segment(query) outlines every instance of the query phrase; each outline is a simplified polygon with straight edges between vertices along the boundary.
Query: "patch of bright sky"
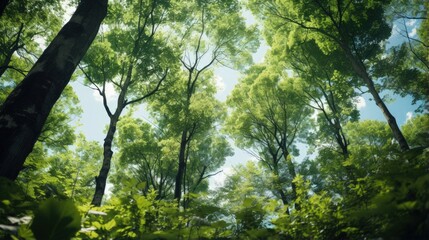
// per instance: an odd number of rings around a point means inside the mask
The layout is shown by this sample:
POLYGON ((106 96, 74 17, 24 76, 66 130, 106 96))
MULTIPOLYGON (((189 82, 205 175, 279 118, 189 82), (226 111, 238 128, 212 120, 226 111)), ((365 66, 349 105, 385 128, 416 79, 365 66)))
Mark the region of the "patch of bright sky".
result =
POLYGON ((401 44, 402 42, 406 41, 406 32, 408 32, 409 37, 414 38, 412 37, 416 37, 417 33, 417 29, 419 25, 420 21, 419 21, 415 19, 409 19, 407 20, 403 19, 399 19, 393 22, 392 31, 390 38, 388 40, 387 47, 389 47, 401 44))
MULTIPOLYGON (((79 98, 83 109, 83 113, 81 119, 80 131, 82 131, 89 140, 94 140, 102 143, 105 136, 104 129, 107 124, 109 119, 101 102, 101 98, 98 93, 82 84, 82 79, 79 79, 71 84, 79 98)), ((214 80, 218 89, 216 96, 220 101, 225 101, 229 95, 241 76, 238 71, 225 67, 218 67, 214 72, 215 76, 214 80)), ((234 155, 227 158, 225 164, 222 168, 223 171, 215 176, 210 178, 210 188, 214 188, 223 184, 226 177, 231 174, 234 167, 238 164, 243 164, 250 160, 255 160, 254 157, 245 151, 235 146, 231 141, 234 151, 234 155)), ((416 110, 417 106, 411 104, 412 100, 410 96, 403 98, 390 92, 384 91, 381 96, 389 95, 395 101, 386 103, 389 109, 395 117, 400 126, 413 116, 413 112, 416 110)), ((385 121, 381 112, 374 102, 369 94, 365 94, 357 98, 355 103, 360 111, 362 120, 371 119, 385 121)), ((390 46, 399 44, 404 41, 400 33, 405 29, 398 27, 400 23, 395 23, 392 32, 392 37, 387 41, 390 46)), ((263 62, 265 54, 269 48, 262 40, 261 45, 257 52, 253 54, 253 59, 255 63, 263 62)), ((117 95, 114 91, 114 87, 108 85, 107 90, 110 104, 117 95)), ((247 24, 254 24, 255 20, 249 11, 245 11, 244 15, 247 24)), ((148 113, 144 111, 144 107, 139 107, 138 116, 143 118, 150 122, 148 113)), ((405 24, 412 29, 410 35, 414 33, 416 28, 416 22, 409 21, 405 24)), ((306 146, 300 143, 299 146, 302 157, 306 155, 306 146)))

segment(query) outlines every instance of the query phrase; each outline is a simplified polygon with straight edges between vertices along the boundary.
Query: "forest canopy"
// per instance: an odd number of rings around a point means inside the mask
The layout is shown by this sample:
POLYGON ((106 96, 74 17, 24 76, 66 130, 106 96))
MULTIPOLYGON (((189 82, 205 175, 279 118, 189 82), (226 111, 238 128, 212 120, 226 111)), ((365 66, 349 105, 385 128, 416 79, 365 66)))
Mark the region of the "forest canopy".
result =
POLYGON ((4 0, 0 8, 0 238, 9 239, 429 239, 429 37, 428 2, 423 0, 333 1, 329 0, 43 0, 4 0))

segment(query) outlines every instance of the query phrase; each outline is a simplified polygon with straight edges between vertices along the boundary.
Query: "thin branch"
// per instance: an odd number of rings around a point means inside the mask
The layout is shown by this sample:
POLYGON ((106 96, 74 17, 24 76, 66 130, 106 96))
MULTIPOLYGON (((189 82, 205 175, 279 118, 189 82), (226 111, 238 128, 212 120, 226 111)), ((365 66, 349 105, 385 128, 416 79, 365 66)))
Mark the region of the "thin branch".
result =
POLYGON ((107 100, 105 92, 105 81, 103 81, 103 89, 100 89, 100 88, 91 77, 84 69, 80 64, 78 66, 81 71, 82 71, 86 78, 94 87, 86 86, 94 90, 97 90, 100 95, 102 96, 103 100, 103 105, 109 117, 112 117, 113 115, 107 103, 107 100))
POLYGON ((202 179, 205 179, 216 175, 224 171, 222 170, 221 170, 217 172, 212 174, 209 174, 203 177, 202 179))
POLYGON ((155 88, 151 91, 143 96, 139 98, 137 98, 133 100, 128 101, 128 100, 125 101, 124 106, 138 102, 144 100, 144 99, 149 97, 154 94, 158 91, 162 83, 166 78, 168 74, 169 69, 167 69, 164 74, 158 82, 155 88))

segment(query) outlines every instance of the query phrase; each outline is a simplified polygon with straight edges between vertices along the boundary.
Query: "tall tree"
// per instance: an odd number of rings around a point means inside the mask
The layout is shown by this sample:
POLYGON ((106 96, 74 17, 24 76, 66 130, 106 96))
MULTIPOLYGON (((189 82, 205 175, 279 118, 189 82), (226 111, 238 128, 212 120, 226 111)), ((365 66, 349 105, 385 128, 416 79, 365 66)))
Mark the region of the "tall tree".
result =
POLYGON ((3 104, 0 109, 0 176, 6 177, 10 179, 15 179, 21 169, 26 158, 31 151, 53 106, 69 81, 76 67, 86 52, 98 32, 99 27, 107 12, 107 0, 82 0, 70 20, 61 30, 44 52, 21 83, 16 87, 3 104))
POLYGON ((101 35, 99 40, 90 49, 84 59, 85 66, 80 68, 88 82, 96 89, 103 99, 103 105, 110 120, 103 146, 103 162, 99 174, 96 178, 96 187, 92 204, 100 207, 104 193, 113 153, 112 145, 116 131, 117 124, 124 109, 129 105, 139 103, 156 93, 167 76, 168 63, 168 59, 173 57, 164 40, 155 36, 161 24, 165 22, 165 13, 169 1, 149 0, 145 1, 141 0, 132 2, 116 1, 110 5, 112 10, 106 20, 109 30, 101 35), (118 91, 115 109, 113 111, 109 106, 105 88, 110 84, 118 91))
MULTIPOLYGON (((187 192, 196 192, 200 184, 212 174, 224 161, 226 156, 230 155, 230 150, 226 140, 223 136, 218 134, 215 130, 221 122, 225 114, 225 109, 222 104, 214 97, 216 91, 213 74, 209 71, 204 72, 204 74, 200 73, 192 88, 192 92, 189 97, 189 76, 184 70, 181 75, 177 75, 174 84, 170 86, 151 103, 151 109, 155 110, 154 115, 157 121, 157 125, 162 131, 164 150, 169 156, 171 152, 179 153, 176 157, 174 194, 174 198, 180 202, 182 198, 182 194, 187 192)), ((183 201, 184 206, 187 201, 183 201)))
POLYGON ((44 125, 33 150, 28 156, 18 177, 17 181, 20 185, 24 186, 27 193, 32 196, 37 197, 44 196, 40 192, 42 188, 48 190, 54 181, 49 180, 55 177, 44 174, 51 166, 52 160, 51 162, 52 156, 66 155, 70 153, 71 146, 77 143, 76 136, 75 122, 81 112, 77 95, 76 96, 71 87, 67 86, 64 90, 59 100, 57 101, 49 115, 44 125))
POLYGON ((186 4, 178 3, 174 7, 181 10, 182 13, 175 17, 182 22, 171 27, 177 31, 185 33, 180 38, 180 46, 183 54, 180 58, 183 67, 186 71, 185 91, 182 93, 185 101, 183 106, 183 120, 178 161, 178 168, 176 177, 175 192, 175 197, 179 202, 182 196, 184 173, 185 175, 187 149, 192 138, 196 130, 201 124, 197 122, 193 122, 189 117, 195 92, 202 90, 197 90, 198 86, 204 77, 204 73, 216 64, 225 65, 232 65, 235 67, 241 67, 251 62, 250 50, 254 50, 258 42, 254 33, 256 27, 246 27, 244 20, 240 14, 240 6, 236 0, 228 0, 226 1, 190 1, 186 4), (233 21, 236 24, 228 24, 233 21))
POLYGON ((269 60, 275 61, 281 57, 286 59, 287 64, 301 79, 303 86, 303 95, 308 101, 309 106, 318 112, 318 125, 317 138, 325 144, 318 143, 319 146, 326 146, 327 141, 334 140, 337 147, 344 157, 347 158, 349 154, 348 146, 349 142, 343 130, 343 126, 349 121, 358 121, 359 113, 354 106, 353 102, 357 95, 352 87, 351 89, 349 83, 355 80, 350 75, 346 75, 348 66, 341 59, 341 54, 337 51, 333 51, 328 55, 323 53, 315 42, 305 40, 290 47, 286 46, 285 55, 276 56, 269 60))
MULTIPOLYGON (((303 39, 295 39, 296 43, 291 46, 286 44, 279 46, 282 43, 276 43, 268 60, 280 66, 279 62, 285 61, 287 66, 300 77, 300 81, 303 86, 302 97, 307 99, 307 103, 315 112, 315 120, 317 124, 307 143, 310 145, 310 149, 320 152, 314 161, 309 160, 304 162, 309 164, 313 168, 318 165, 335 165, 338 171, 341 175, 340 180, 336 179, 341 190, 346 190, 351 181, 355 180, 353 167, 347 163, 350 153, 349 147, 350 142, 344 130, 344 126, 350 121, 357 121, 359 117, 359 113, 354 103, 357 99, 358 94, 350 87, 350 83, 357 81, 350 72, 347 62, 342 61, 341 56, 342 53, 338 50, 325 54, 313 40, 303 39)), ((321 181, 317 173, 311 175, 312 181, 321 181)), ((321 190, 321 184, 316 184, 321 190)))
POLYGON ((255 65, 248 71, 246 76, 235 88, 231 96, 228 100, 228 105, 233 109, 228 121, 228 128, 231 135, 236 138, 239 146, 254 149, 255 154, 264 164, 273 176, 273 192, 279 195, 285 205, 291 204, 290 200, 294 201, 296 197, 296 187, 293 180, 296 176, 296 167, 292 160, 292 156, 297 154, 298 150, 296 146, 299 139, 304 136, 308 128, 308 119, 311 114, 311 109, 308 107, 306 102, 301 100, 300 87, 296 80, 291 78, 282 79, 280 76, 265 66, 255 65), (286 189, 290 186, 292 190, 289 198, 286 189))
POLYGON ((336 49, 341 49, 343 53, 343 59, 349 61, 356 75, 363 81, 360 85, 365 86, 382 112, 388 123, 395 139, 399 144, 400 148, 404 151, 409 149, 407 142, 402 133, 394 117, 390 112, 380 95, 373 78, 371 71, 371 64, 373 64, 374 57, 382 50, 381 46, 386 39, 390 36, 391 29, 385 20, 384 13, 389 1, 373 1, 369 3, 361 1, 325 1, 315 0, 299 1, 295 0, 273 1, 265 1, 253 0, 250 5, 255 12, 267 20, 265 26, 269 37, 269 42, 281 40, 285 34, 291 39, 289 43, 294 44, 292 39, 303 35, 307 35, 316 41, 322 50, 328 53, 336 49))

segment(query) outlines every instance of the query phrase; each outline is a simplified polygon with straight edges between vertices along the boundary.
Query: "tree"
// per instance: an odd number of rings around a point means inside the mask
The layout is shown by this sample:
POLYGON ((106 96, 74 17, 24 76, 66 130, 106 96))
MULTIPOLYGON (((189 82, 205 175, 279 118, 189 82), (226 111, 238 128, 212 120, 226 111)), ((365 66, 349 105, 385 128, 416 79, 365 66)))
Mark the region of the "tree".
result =
MULTIPOLYGON (((340 48, 343 54, 343 59, 347 60, 351 65, 354 72, 363 82, 358 84, 366 87, 385 117, 396 140, 403 151, 409 150, 409 147, 394 117, 390 112, 379 94, 379 90, 376 88, 371 71, 371 64, 373 64, 374 58, 381 50, 381 45, 390 35, 391 29, 385 20, 384 13, 387 5, 387 1, 374 1, 369 3, 358 1, 331 1, 325 2, 317 0, 299 1, 291 0, 262 2, 255 0, 250 4, 254 12, 265 18, 266 22, 265 26, 269 41, 267 42, 279 41, 283 38, 285 31, 288 38, 301 38, 305 34, 315 41, 326 54, 340 48)), ((292 39, 289 44, 294 44, 292 39)))
POLYGON ((21 169, 26 158, 31 151, 41 132, 43 126, 52 108, 70 79, 73 72, 94 39, 99 27, 107 12, 107 0, 102 0, 94 1, 82 0, 70 20, 61 30, 41 56, 21 83, 16 87, 3 104, 0 109, 0 176, 6 177, 12 180, 16 178, 21 169))
MULTIPOLYGON (((182 13, 176 16, 181 22, 171 28, 184 33, 180 38, 180 49, 184 54, 179 57, 183 67, 186 71, 186 83, 181 79, 176 80, 186 85, 185 89, 180 87, 183 98, 180 102, 182 103, 181 109, 176 111, 183 111, 180 121, 181 131, 180 135, 181 137, 175 188, 175 198, 180 201, 182 194, 182 188, 186 165, 187 151, 189 144, 198 128, 205 126, 201 123, 192 119, 192 111, 193 101, 194 95, 203 78, 208 78, 203 74, 216 64, 226 65, 231 64, 237 67, 244 66, 251 61, 251 56, 249 50, 252 50, 258 43, 253 34, 255 27, 247 28, 240 14, 240 8, 238 1, 233 0, 219 1, 207 2, 193 1, 186 4, 180 4, 173 6, 178 9, 182 9, 182 13), (227 24, 232 21, 236 24, 227 24)), ((213 124, 211 119, 206 126, 213 124)), ((204 114, 204 118, 210 116, 209 114, 204 114)), ((206 121, 211 118, 201 120, 206 121)))
POLYGON ((265 173, 261 162, 248 161, 245 165, 239 165, 234 167, 231 173, 227 175, 223 186, 216 190, 215 201, 220 206, 228 213, 224 218, 228 223, 232 224, 233 234, 233 238, 247 237, 256 235, 258 230, 264 229, 265 225, 269 218, 276 214, 274 211, 267 211, 268 206, 278 205, 274 199, 267 193, 267 189, 271 182, 268 175, 265 173))
POLYGON ((311 168, 317 168, 317 165, 323 165, 323 167, 332 167, 336 168, 335 174, 331 173, 337 184, 339 184, 338 188, 330 188, 330 190, 343 193, 351 182, 355 180, 353 166, 345 164, 350 154, 349 146, 350 142, 344 130, 344 126, 349 122, 357 121, 359 117, 359 112, 354 104, 357 94, 350 86, 350 82, 355 82, 356 80, 350 72, 347 62, 341 61, 341 52, 338 50, 325 54, 313 40, 303 39, 295 39, 295 44, 289 46, 285 43, 274 43, 268 61, 275 63, 281 71, 282 61, 284 61, 285 68, 289 67, 300 77, 299 81, 303 85, 302 98, 306 99, 307 104, 314 110, 316 115, 315 120, 317 124, 307 140, 311 151, 318 151, 318 156, 313 160, 306 159, 304 164, 309 164, 304 167, 300 167, 300 172, 311 179, 318 188, 312 190, 317 191, 324 189, 322 186, 323 180, 319 177, 320 172, 304 173, 311 168))
POLYGON ((341 61, 341 56, 339 51, 334 51, 329 54, 324 54, 314 40, 304 40, 291 46, 275 46, 272 55, 274 55, 270 61, 276 61, 281 58, 286 59, 286 66, 289 66, 301 79, 303 86, 303 97, 307 99, 309 106, 315 110, 318 114, 318 128, 316 134, 320 142, 312 143, 321 147, 326 146, 327 141, 334 140, 336 146, 346 159, 349 154, 348 148, 349 142, 343 130, 343 126, 349 121, 358 121, 359 113, 355 108, 353 101, 357 95, 348 83, 353 81, 352 76, 346 75, 348 66, 341 61), (286 48, 286 51, 278 50, 275 48, 286 48), (279 56, 277 51, 286 52, 279 56))
POLYGON ((405 136, 407 136, 407 140, 409 138, 410 145, 414 148, 419 147, 426 147, 428 146, 429 134, 429 115, 425 114, 423 115, 419 115, 408 120, 402 127, 405 136))
POLYGON ((236 86, 231 96, 228 100, 228 105, 232 108, 232 112, 227 122, 228 126, 228 132, 236 139, 239 146, 255 149, 258 160, 262 161, 273 176, 273 191, 278 194, 285 205, 290 204, 285 189, 285 184, 290 185, 292 189, 291 200, 295 200, 296 194, 296 187, 293 181, 296 175, 296 170, 291 156, 296 156, 298 151, 296 144, 302 136, 305 136, 308 126, 308 121, 311 111, 306 102, 302 100, 300 92, 301 90, 299 85, 295 79, 290 78, 283 79, 275 73, 265 66, 261 66, 255 65, 247 72, 247 76, 236 86))
MULTIPOLYGON (((179 153, 175 158, 180 163, 176 168, 174 198, 180 202, 182 197, 182 193, 191 192, 196 192, 200 184, 211 175, 225 161, 225 157, 232 153, 225 138, 216 132, 225 114, 225 107, 214 96, 216 92, 211 72, 203 72, 206 74, 200 74, 192 87, 193 90, 189 97, 189 79, 184 71, 181 75, 176 75, 176 81, 165 90, 162 94, 158 95, 150 105, 150 108, 155 110, 154 115, 158 128, 162 129, 161 136, 164 154, 168 157, 172 156, 169 154, 179 153)), ((182 203, 186 204, 186 200, 182 203)))
POLYGON ((136 119, 128 116, 121 119, 118 129, 119 134, 118 139, 119 158, 117 172, 113 177, 115 187, 121 188, 121 182, 133 179, 137 179, 138 183, 144 184, 145 186, 140 194, 146 196, 153 189, 156 193, 156 199, 165 199, 172 198, 173 192, 175 174, 174 173, 176 153, 169 149, 171 146, 171 141, 163 137, 162 130, 154 128, 150 124, 146 123, 141 119, 136 119))
POLYGON ((124 109, 129 105, 139 103, 156 93, 167 76, 168 68, 174 68, 168 59, 173 57, 171 51, 166 45, 165 40, 154 35, 165 21, 165 12, 169 6, 167 1, 148 0, 147 1, 136 1, 128 3, 121 1, 115 1, 110 5, 112 10, 106 21, 109 31, 102 34, 88 52, 84 59, 85 66, 80 68, 86 79, 91 85, 103 97, 103 105, 110 121, 104 142, 103 162, 99 174, 96 178, 96 187, 92 204, 100 207, 104 193, 113 153, 112 146, 117 124, 124 109), (116 100, 116 108, 111 111, 106 94, 106 88, 110 83, 118 90, 118 96, 116 100))
POLYGON ((41 155, 35 151, 29 156, 25 166, 27 169, 23 170, 16 181, 21 185, 27 194, 38 199, 42 199, 52 197, 64 198, 65 197, 73 199, 81 204, 85 204, 91 196, 91 192, 93 187, 93 178, 96 173, 96 165, 98 161, 98 156, 101 152, 101 148, 94 141, 87 141, 83 135, 79 134, 75 141, 73 141, 74 147, 64 147, 61 152, 53 150, 52 153, 41 155))

